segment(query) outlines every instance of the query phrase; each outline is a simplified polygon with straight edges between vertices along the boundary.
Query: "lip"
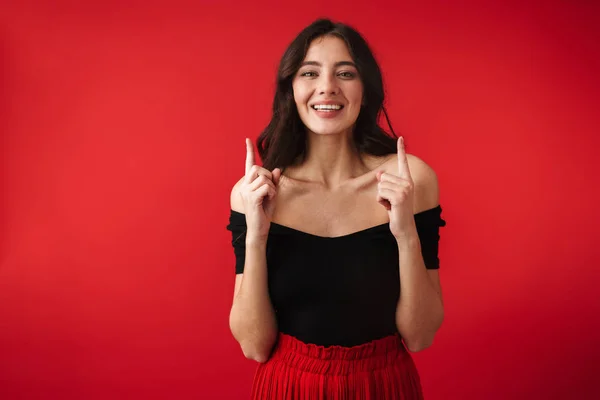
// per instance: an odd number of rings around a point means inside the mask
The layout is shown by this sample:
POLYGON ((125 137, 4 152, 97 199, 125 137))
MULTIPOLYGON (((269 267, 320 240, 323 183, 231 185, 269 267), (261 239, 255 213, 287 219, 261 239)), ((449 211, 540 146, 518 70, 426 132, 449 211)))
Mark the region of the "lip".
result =
MULTIPOLYGON (((317 117, 325 119, 330 119, 335 118, 340 115, 343 111, 344 110, 343 105, 339 110, 335 110, 327 111, 315 110, 311 105, 310 109, 317 117)), ((325 104, 323 103, 315 103, 318 104, 325 104)))
POLYGON ((308 106, 312 108, 315 105, 340 105, 343 109, 344 105, 341 102, 329 100, 324 100, 322 101, 316 101, 312 103, 308 104, 310 105, 308 106))

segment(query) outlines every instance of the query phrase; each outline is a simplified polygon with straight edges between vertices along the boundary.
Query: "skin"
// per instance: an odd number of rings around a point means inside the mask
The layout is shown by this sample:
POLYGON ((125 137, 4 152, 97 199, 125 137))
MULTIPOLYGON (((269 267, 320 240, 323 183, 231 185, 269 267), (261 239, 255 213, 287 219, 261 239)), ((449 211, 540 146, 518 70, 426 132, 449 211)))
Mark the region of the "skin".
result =
POLYGON ((299 114, 307 130, 307 158, 302 164, 286 168, 285 174, 278 169, 270 171, 256 165, 252 142, 246 138, 246 157, 244 177, 237 182, 231 191, 231 209, 246 214, 246 261, 244 273, 236 276, 233 304, 230 315, 230 326, 246 357, 261 362, 267 361, 277 335, 277 326, 267 287, 266 243, 271 221, 318 236, 329 237, 341 236, 388 222, 398 245, 400 257, 400 296, 396 313, 396 325, 410 351, 420 351, 430 346, 443 320, 443 304, 438 271, 425 269, 413 214, 436 207, 439 203, 439 193, 436 173, 423 160, 405 152, 403 138, 398 139, 397 153, 386 157, 374 157, 358 153, 351 142, 352 127, 360 111, 363 94, 363 86, 345 43, 337 37, 325 37, 313 41, 305 58, 306 64, 300 68, 293 82, 294 97, 299 114), (344 107, 334 118, 321 118, 311 106, 325 101, 336 102, 344 107))

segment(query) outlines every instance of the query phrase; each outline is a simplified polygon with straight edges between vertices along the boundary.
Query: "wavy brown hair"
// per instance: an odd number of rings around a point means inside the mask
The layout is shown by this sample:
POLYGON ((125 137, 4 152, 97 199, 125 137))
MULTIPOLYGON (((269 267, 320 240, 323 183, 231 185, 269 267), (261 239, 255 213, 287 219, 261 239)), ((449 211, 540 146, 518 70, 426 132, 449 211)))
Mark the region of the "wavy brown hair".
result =
POLYGON ((264 168, 271 170, 278 167, 283 170, 287 167, 303 160, 306 153, 306 129, 298 113, 294 99, 292 82, 304 59, 311 43, 317 38, 329 35, 338 37, 344 41, 357 68, 364 90, 364 104, 361 109, 353 130, 353 138, 357 151, 375 156, 381 156, 397 152, 396 142, 397 137, 392 127, 384 106, 384 91, 381 71, 368 44, 358 31, 343 23, 335 23, 328 19, 318 19, 302 30, 287 48, 282 57, 278 68, 275 94, 272 109, 272 118, 267 126, 258 137, 257 146, 264 168), (383 130, 378 123, 381 112, 385 115, 391 134, 383 130))

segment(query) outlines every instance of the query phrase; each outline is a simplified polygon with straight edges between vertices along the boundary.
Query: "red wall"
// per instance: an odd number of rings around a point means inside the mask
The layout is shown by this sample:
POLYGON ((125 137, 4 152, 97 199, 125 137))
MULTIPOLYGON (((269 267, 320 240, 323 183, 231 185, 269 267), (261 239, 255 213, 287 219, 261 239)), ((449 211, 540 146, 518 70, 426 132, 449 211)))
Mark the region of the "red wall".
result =
POLYGON ((136 399, 247 398, 255 364, 245 359, 227 328, 234 281, 233 257, 227 225, 230 187, 243 173, 245 136, 255 139, 269 119, 275 69, 285 46, 301 28, 323 14, 356 25, 370 41, 383 68, 393 126, 406 137, 408 150, 426 160, 438 173, 447 227, 443 229, 440 252, 447 318, 432 348, 416 355, 427 399, 590 399, 600 395, 595 374, 600 356, 598 338, 600 308, 597 285, 599 280, 598 137, 598 8, 591 1, 548 3, 462 2, 451 7, 442 2, 365 2, 361 5, 332 2, 297 1, 286 6, 243 6, 220 1, 83 2, 25 1, 2 2, 0 21, 2 155, 0 205, 0 399, 136 399))

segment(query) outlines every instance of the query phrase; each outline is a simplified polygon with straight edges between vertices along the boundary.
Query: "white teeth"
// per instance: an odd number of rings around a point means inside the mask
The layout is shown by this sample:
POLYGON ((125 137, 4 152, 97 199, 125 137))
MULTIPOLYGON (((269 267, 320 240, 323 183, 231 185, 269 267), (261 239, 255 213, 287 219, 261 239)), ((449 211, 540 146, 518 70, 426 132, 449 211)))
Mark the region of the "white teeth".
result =
POLYGON ((339 110, 343 107, 340 105, 313 105, 312 108, 316 110, 328 110, 326 111, 333 110, 339 110))

